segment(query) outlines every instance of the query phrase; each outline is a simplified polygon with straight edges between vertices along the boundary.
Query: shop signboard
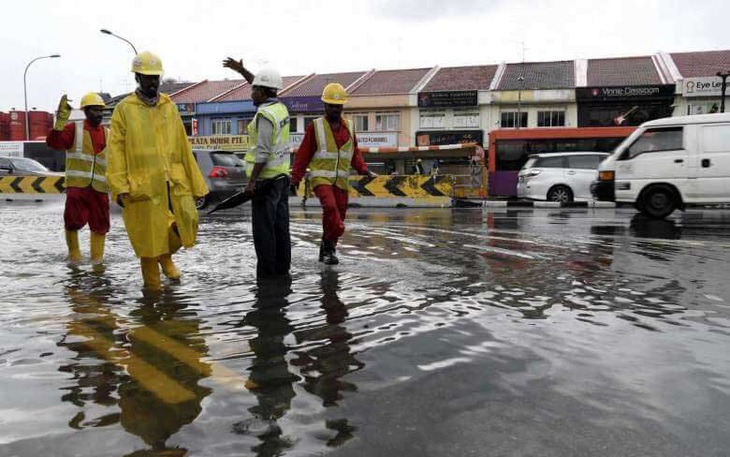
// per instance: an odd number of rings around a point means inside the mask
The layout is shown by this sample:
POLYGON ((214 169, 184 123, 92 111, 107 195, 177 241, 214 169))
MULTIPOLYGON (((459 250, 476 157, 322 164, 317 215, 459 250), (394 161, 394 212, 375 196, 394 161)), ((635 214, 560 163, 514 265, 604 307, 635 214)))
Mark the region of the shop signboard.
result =
POLYGON ((450 131, 422 131, 416 132, 416 146, 431 146, 455 144, 471 143, 475 142, 482 146, 484 137, 482 130, 454 130, 450 131))
POLYGON ((628 100, 666 98, 673 98, 675 90, 675 85, 645 85, 643 86, 621 86, 599 87, 576 88, 576 101, 582 102, 620 100, 628 100))
POLYGON ((320 97, 314 96, 308 96, 306 97, 283 97, 279 99, 287 108, 290 112, 295 113, 320 112, 324 112, 324 105, 320 97))
POLYGON ((194 103, 177 103, 177 108, 181 115, 191 115, 195 114, 195 107, 194 103))
POLYGON ((24 142, 20 141, 2 141, 0 144, 0 157, 23 157, 24 147, 24 142))
POLYGON ((211 136, 197 136, 188 138, 191 144, 193 149, 213 149, 229 151, 244 151, 248 149, 248 135, 215 135, 211 136))
POLYGON ((721 97, 722 87, 722 79, 719 77, 697 77, 684 79, 682 83, 682 95, 687 98, 694 97, 721 97))
POLYGON ((418 108, 437 108, 460 107, 471 107, 478 106, 478 91, 474 90, 465 90, 463 91, 451 91, 429 92, 420 92, 418 95, 418 108))
POLYGON ((385 133, 369 132, 371 133, 364 132, 357 134, 357 142, 359 147, 398 147, 398 133, 392 132, 385 133))

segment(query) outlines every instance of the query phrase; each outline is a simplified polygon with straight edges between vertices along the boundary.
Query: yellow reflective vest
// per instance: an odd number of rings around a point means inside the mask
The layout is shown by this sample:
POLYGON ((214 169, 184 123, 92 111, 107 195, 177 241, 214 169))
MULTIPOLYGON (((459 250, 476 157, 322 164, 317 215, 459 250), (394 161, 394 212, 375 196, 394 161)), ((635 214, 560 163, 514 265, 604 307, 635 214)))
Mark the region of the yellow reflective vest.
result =
POLYGON ((129 193, 129 201, 121 211, 130 241, 137 257, 156 257, 170 252, 168 233, 173 222, 177 226, 183 246, 191 247, 195 244, 199 218, 193 196, 201 197, 208 193, 208 189, 191 149, 183 123, 177 108, 168 95, 160 93, 158 103, 153 106, 146 105, 136 94, 131 94, 115 107, 112 117, 110 138, 108 142, 108 162, 107 177, 114 201, 119 194, 129 193))
POLYGON ((317 145, 317 149, 309 164, 312 189, 322 184, 333 185, 348 191, 351 163, 354 151, 354 131, 352 121, 343 118, 344 125, 348 130, 350 138, 342 147, 338 148, 330 125, 323 116, 312 121, 317 145))
POLYGON ((288 110, 282 102, 277 102, 259 107, 254 118, 247 126, 250 148, 244 158, 247 164, 246 173, 250 178, 255 162, 255 149, 258 143, 258 118, 262 117, 270 121, 273 125, 272 140, 271 138, 272 149, 268 160, 258 176, 258 179, 270 179, 283 174, 289 175, 291 170, 289 136, 290 122, 288 110))
MULTIPOLYGON (((94 153, 93 145, 90 133, 84 128, 85 122, 77 122, 76 127, 74 141, 75 141, 75 149, 69 149, 66 153, 65 170, 65 187, 72 187, 85 188, 91 185, 93 189, 106 194, 109 190, 107 183, 106 173, 107 159, 106 148, 97 154, 94 153)), ((109 140, 109 129, 104 127, 105 142, 109 140)))

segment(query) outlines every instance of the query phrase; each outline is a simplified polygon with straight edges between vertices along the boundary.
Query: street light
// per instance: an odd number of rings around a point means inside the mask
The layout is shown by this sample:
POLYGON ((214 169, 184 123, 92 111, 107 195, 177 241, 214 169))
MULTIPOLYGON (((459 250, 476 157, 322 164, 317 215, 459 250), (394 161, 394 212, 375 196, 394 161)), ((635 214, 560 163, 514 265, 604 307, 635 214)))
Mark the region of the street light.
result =
POLYGON ((29 117, 28 113, 27 92, 27 85, 26 78, 28 69, 32 63, 38 60, 48 58, 58 58, 62 56, 59 54, 55 54, 51 55, 38 57, 30 61, 25 68, 24 75, 24 94, 25 116, 25 133, 26 141, 29 141, 29 117))
POLYGON ((518 94, 518 99, 517 116, 516 129, 520 129, 521 119, 521 95, 522 89, 524 85, 524 77, 520 75, 517 79, 517 80, 520 84, 519 83, 518 94))
POLYGON ((113 36, 129 44, 132 48, 136 56, 138 53, 134 45, 128 40, 120 36, 113 33, 107 29, 100 29, 101 33, 113 36))
POLYGON ((730 71, 721 72, 723 71, 719 71, 715 74, 722 79, 721 90, 721 99, 720 112, 723 113, 725 112, 725 102, 726 84, 726 80, 730 75, 730 71))

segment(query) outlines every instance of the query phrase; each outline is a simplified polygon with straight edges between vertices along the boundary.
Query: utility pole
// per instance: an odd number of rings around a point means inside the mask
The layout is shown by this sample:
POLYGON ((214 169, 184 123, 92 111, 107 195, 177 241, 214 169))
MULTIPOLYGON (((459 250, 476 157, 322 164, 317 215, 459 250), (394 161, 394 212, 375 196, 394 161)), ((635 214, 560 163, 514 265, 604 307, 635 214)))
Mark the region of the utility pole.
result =
POLYGON ((730 77, 730 71, 719 71, 715 74, 722 79, 721 90, 720 112, 723 113, 725 112, 725 106, 726 82, 729 75, 730 77))

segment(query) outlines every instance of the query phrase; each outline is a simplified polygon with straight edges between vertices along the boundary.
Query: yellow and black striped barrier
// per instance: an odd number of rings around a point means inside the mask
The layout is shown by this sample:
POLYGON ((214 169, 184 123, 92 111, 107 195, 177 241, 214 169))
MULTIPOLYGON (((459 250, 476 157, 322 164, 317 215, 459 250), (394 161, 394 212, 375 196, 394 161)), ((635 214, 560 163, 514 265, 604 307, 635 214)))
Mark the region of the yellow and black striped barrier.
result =
MULTIPOLYGON (((354 198, 366 197, 385 198, 402 198, 425 199, 436 197, 452 197, 455 181, 454 176, 448 175, 431 176, 423 175, 391 175, 389 176, 378 176, 373 178, 366 176, 350 176, 350 184, 349 197, 354 198)), ((301 183, 298 194, 302 196, 305 189, 305 183, 301 183)), ((312 190, 306 187, 310 196, 312 196, 312 190)))
POLYGON ((57 194, 64 193, 65 189, 64 184, 64 176, 26 176, 22 177, 10 176, 4 176, 0 178, 0 193, 15 194, 57 194))

